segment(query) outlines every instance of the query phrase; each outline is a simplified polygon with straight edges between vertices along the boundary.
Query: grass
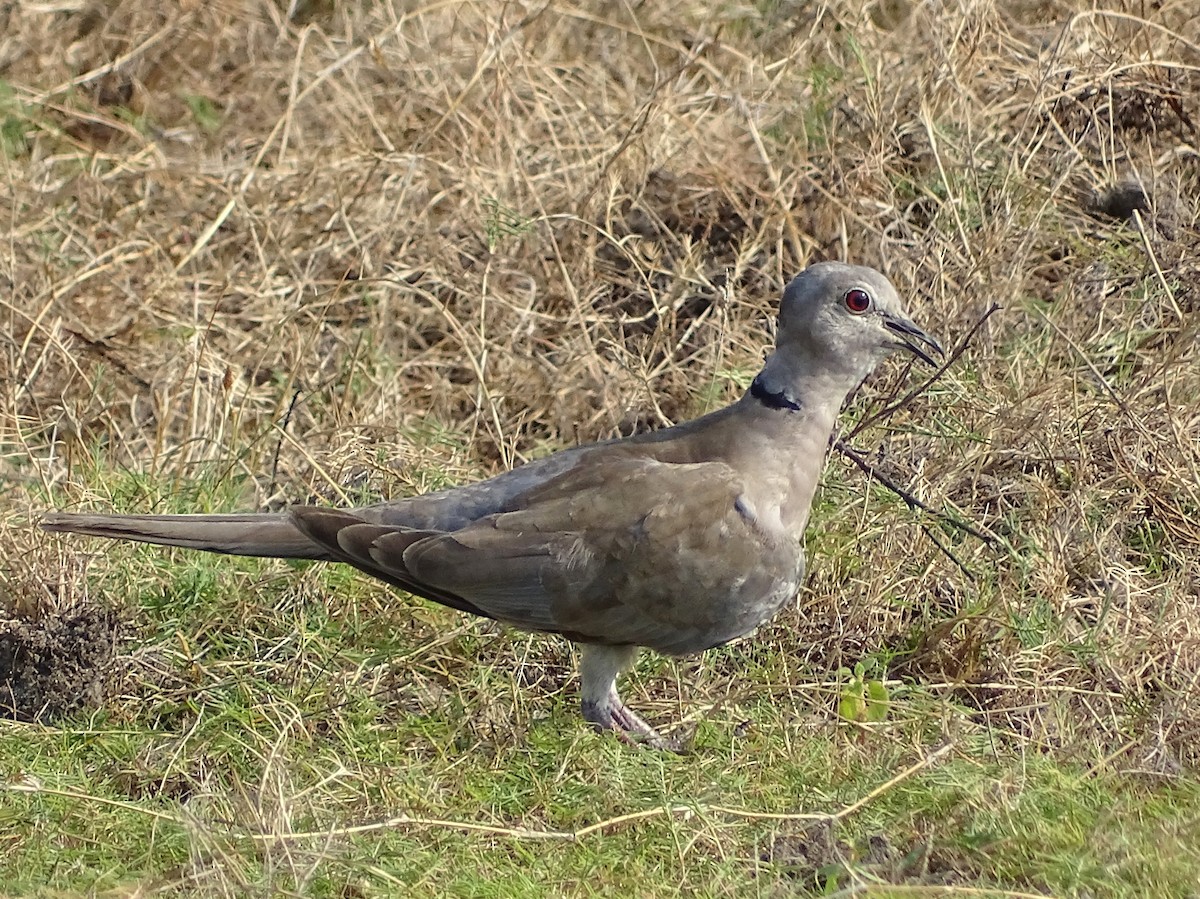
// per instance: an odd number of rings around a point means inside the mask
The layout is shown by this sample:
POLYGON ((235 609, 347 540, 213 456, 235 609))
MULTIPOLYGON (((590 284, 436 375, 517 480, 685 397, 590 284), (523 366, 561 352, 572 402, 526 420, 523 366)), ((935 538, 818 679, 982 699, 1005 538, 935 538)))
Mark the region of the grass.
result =
POLYGON ((1200 893, 1200 452, 1196 121, 1200 27, 1185 0, 1143 7, 1075 2, 924 7, 902 2, 675 4, 598 7, 238 1, 173 8, 132 1, 106 11, 10 9, 0 34, 0 417, 0 892, 15 895, 552 895, 1195 896, 1200 893), (634 752, 580 725, 573 651, 563 640, 509 632, 400 596, 343 569, 45 538, 33 525, 46 507, 173 511, 279 508, 290 502, 355 503, 461 483, 571 444, 661 426, 721 405, 744 390, 761 360, 780 287, 800 266, 838 257, 885 268, 919 321, 961 352, 944 376, 883 417, 923 374, 889 365, 851 398, 840 436, 869 469, 833 452, 807 534, 809 577, 797 603, 753 638, 686 661, 643 657, 624 690, 652 722, 696 731, 687 755, 634 752))
MULTIPOLYGON (((688 756, 631 751, 576 726, 572 699, 550 688, 533 703, 523 680, 531 670, 564 664, 557 647, 540 638, 459 633, 414 656, 371 660, 356 649, 375 640, 374 626, 338 621, 323 608, 300 608, 288 584, 258 585, 255 597, 275 613, 247 619, 233 604, 231 585, 247 574, 222 567, 193 604, 146 608, 140 618, 194 647, 214 619, 242 621, 196 659, 185 651, 160 662, 193 682, 183 693, 163 690, 131 720, 110 711, 75 718, 69 728, 19 724, 3 745, 5 770, 25 772, 6 786, 6 817, 22 825, 11 843, 6 882, 18 895, 36 888, 120 890, 134 887, 264 894, 342 895, 348 889, 476 896, 545 893, 553 884, 567 894, 665 892, 720 894, 847 888, 894 881, 965 886, 1137 895, 1146 888, 1183 895, 1194 877, 1200 833, 1195 782, 1118 773, 1109 762, 1088 770, 1027 746, 1025 738, 973 723, 963 709, 921 685, 897 691, 888 723, 865 729, 820 712, 837 685, 815 685, 804 713, 759 694, 731 703, 703 722, 688 756)), ((721 651, 715 667, 735 666, 756 683, 782 661, 760 647, 721 651)), ((642 685, 666 674, 651 664, 642 668, 642 685)))

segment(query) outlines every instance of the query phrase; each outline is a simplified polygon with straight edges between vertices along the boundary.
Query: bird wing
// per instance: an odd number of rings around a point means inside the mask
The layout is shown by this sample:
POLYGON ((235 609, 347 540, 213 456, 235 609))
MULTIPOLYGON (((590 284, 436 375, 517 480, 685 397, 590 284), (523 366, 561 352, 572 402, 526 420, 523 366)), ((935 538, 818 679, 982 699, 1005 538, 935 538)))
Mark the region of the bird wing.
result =
POLYGON ((671 464, 636 455, 601 454, 515 498, 508 511, 490 515, 449 533, 366 523, 348 513, 322 510, 296 510, 297 526, 311 539, 362 570, 428 598, 525 628, 560 633, 579 641, 649 646, 671 654, 698 651, 750 631, 795 592, 802 562, 798 542, 767 534, 739 500, 743 492, 740 476, 724 462, 671 464))

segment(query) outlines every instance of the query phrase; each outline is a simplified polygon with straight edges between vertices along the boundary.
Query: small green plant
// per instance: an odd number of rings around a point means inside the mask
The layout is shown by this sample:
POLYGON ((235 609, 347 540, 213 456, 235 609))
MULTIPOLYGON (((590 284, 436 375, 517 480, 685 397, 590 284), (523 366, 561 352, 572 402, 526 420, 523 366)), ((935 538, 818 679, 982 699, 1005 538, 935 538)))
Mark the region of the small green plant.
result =
POLYGON ((7 82, 0 81, 0 154, 10 159, 25 155, 30 147, 26 132, 28 121, 23 109, 7 82))
POLYGON ((485 229, 489 251, 494 252, 504 238, 524 235, 532 229, 532 224, 529 219, 521 215, 495 198, 489 197, 483 201, 486 212, 485 229))
POLYGON ((716 371, 711 380, 698 391, 698 407, 701 412, 706 412, 725 404, 729 399, 731 385, 734 392, 742 393, 748 390, 756 372, 740 368, 729 368, 716 371))
POLYGON ((838 703, 838 714, 841 719, 848 722, 873 724, 882 723, 887 717, 890 700, 889 692, 883 680, 868 676, 867 666, 860 660, 854 666, 853 670, 844 667, 839 670, 839 676, 847 678, 847 682, 840 692, 838 703))
POLYGON ((123 105, 111 106, 112 115, 117 119, 129 125, 141 135, 148 135, 154 130, 154 123, 147 114, 123 105))
POLYGON ((198 126, 205 134, 213 134, 218 130, 221 124, 221 111, 211 99, 202 95, 192 94, 184 94, 183 99, 198 126))

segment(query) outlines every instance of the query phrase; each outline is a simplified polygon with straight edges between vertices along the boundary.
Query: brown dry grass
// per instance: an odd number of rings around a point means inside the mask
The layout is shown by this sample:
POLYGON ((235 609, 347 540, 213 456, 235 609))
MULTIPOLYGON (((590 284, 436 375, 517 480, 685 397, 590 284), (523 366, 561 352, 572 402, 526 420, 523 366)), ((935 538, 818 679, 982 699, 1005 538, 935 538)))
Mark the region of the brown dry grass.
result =
MULTIPOLYGON (((953 6, 894 3, 644 4, 336 4, 222 0, 214 4, 15 5, 0 9, 3 248, 0 252, 0 468, 9 614, 43 616, 89 602, 78 578, 78 543, 52 548, 29 522, 47 502, 143 511, 198 479, 226 484, 217 498, 247 508, 357 491, 365 481, 387 494, 480 475, 567 444, 675 422, 736 394, 760 360, 780 284, 810 260, 843 257, 888 270, 920 321, 954 344, 994 301, 1002 304, 948 375, 897 416, 853 438, 882 471, 936 507, 996 536, 989 545, 905 508, 835 457, 813 529, 810 584, 798 608, 761 636, 793 652, 795 683, 770 685, 804 706, 802 685, 872 652, 888 656, 892 675, 941 686, 1000 736, 1029 748, 1168 774, 1200 763, 1200 238, 1200 26, 1189 0, 1091 10, 1075 0, 953 6)), ((856 396, 850 418, 868 416, 906 383, 898 367, 880 374, 856 396)), ((716 668, 683 705, 729 695, 740 673, 716 668)))

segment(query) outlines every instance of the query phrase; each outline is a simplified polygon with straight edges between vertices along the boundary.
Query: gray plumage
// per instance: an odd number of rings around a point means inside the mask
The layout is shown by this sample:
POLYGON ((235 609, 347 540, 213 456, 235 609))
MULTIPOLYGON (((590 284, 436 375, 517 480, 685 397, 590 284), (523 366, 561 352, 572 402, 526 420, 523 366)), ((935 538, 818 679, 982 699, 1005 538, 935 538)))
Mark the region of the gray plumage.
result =
POLYGON ((909 320, 890 281, 873 269, 825 262, 807 269, 790 283, 783 294, 775 348, 747 394, 722 410, 659 432, 569 449, 476 484, 350 510, 295 506, 283 514, 167 515, 47 514, 44 529, 234 554, 344 562, 413 594, 521 628, 559 633, 581 645, 582 707, 587 721, 623 736, 662 745, 656 733, 621 702, 615 681, 643 646, 671 655, 693 654, 750 633, 794 597, 804 575, 802 537, 836 417, 845 397, 889 352, 903 347, 933 365, 925 347, 940 354, 940 346, 909 320))

